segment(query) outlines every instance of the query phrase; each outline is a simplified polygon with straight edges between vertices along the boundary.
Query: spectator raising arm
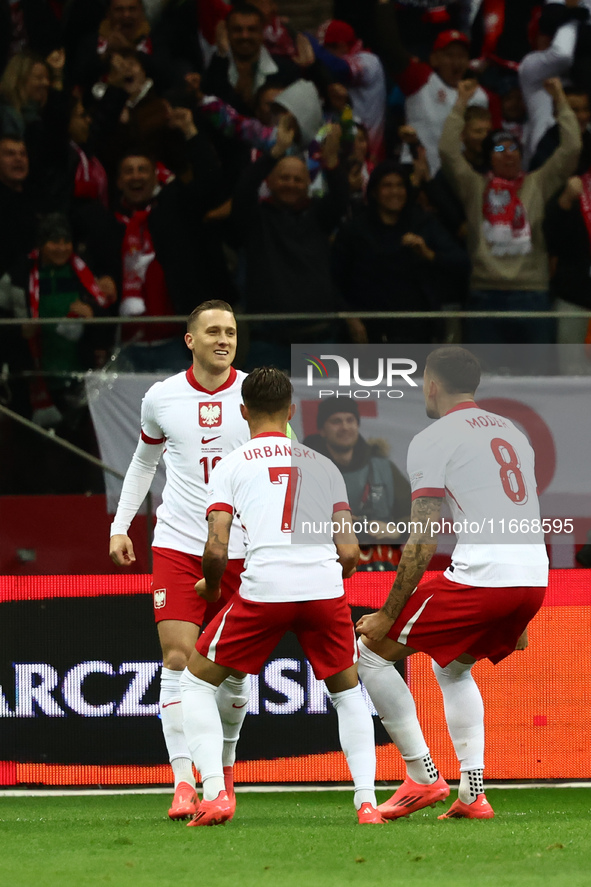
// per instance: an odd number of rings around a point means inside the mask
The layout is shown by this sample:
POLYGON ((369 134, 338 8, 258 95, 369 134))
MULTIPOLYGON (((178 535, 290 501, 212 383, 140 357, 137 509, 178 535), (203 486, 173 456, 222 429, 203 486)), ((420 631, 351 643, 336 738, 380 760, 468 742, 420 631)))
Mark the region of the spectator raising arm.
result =
POLYGON ((475 81, 462 81, 458 87, 458 98, 444 125, 439 147, 442 168, 444 173, 452 183, 462 202, 466 202, 470 197, 476 185, 480 183, 482 177, 477 173, 463 155, 461 135, 465 124, 464 114, 469 102, 477 87, 475 81))

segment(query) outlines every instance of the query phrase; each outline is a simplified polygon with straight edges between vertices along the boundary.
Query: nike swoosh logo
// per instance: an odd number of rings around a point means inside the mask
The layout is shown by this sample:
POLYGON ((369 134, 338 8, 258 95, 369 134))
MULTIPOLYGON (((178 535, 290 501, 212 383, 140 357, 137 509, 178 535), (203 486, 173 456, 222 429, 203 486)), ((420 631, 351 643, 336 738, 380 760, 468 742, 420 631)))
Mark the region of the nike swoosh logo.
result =
POLYGON ((218 438, 222 436, 220 435, 210 438, 208 438, 202 437, 201 442, 202 446, 203 445, 207 444, 218 439, 218 438))
POLYGON ((245 703, 242 705, 236 705, 234 702, 231 706, 237 709, 240 709, 246 706, 247 703, 245 703))
POLYGON ((172 702, 170 703, 164 704, 160 707, 163 709, 172 705, 180 704, 180 699, 179 701, 172 702))

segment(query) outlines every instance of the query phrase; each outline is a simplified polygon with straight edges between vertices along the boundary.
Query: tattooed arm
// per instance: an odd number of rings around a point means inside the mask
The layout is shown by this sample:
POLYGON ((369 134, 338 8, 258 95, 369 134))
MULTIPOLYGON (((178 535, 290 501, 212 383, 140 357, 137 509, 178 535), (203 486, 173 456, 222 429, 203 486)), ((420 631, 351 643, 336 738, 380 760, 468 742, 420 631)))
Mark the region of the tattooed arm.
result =
POLYGON ((196 583, 195 589, 199 595, 208 601, 217 601, 221 595, 220 584, 228 559, 228 546, 230 530, 232 522, 232 515, 225 511, 211 511, 208 516, 208 538, 202 560, 202 566, 204 578, 196 583))
POLYGON ((337 550, 338 560, 342 567, 343 579, 351 577, 355 572, 357 564, 359 560, 360 552, 357 539, 352 529, 352 523, 353 519, 350 511, 346 510, 340 510, 332 514, 333 538, 337 550))
POLYGON ((379 641, 385 637, 422 577, 437 547, 437 535, 434 531, 432 524, 438 521, 443 499, 434 497, 418 497, 412 504, 410 523, 410 536, 404 548, 398 567, 395 581, 382 608, 375 613, 364 616, 359 620, 356 627, 359 634, 363 634, 371 640, 379 641))

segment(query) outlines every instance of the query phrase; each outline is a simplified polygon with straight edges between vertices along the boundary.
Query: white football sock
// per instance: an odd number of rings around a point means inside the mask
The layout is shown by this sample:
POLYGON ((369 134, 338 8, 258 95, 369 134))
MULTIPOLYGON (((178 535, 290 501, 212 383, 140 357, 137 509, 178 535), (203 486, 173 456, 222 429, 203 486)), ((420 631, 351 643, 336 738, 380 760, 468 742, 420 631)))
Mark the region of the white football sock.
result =
POLYGON ((175 758, 170 762, 173 771, 174 779, 174 784, 175 790, 180 782, 188 783, 190 786, 195 787, 195 780, 191 758, 179 757, 181 758, 175 758))
POLYGON ((175 790, 179 782, 187 782, 191 787, 195 785, 190 752, 185 737, 183 727, 183 716, 179 683, 182 672, 162 667, 161 673, 160 708, 162 728, 171 766, 173 771, 175 790))
POLYGON ((185 733, 192 760, 202 779, 204 800, 214 800, 225 787, 224 783, 222 757, 223 743, 223 730, 216 700, 216 687, 194 676, 185 668, 181 675, 180 686, 185 733))
POLYGON ((479 689, 471 674, 472 665, 461 663, 456 660, 443 668, 433 661, 432 666, 443 695, 445 716, 449 733, 460 765, 461 777, 459 797, 465 804, 475 800, 470 788, 470 781, 475 786, 482 785, 482 771, 484 767, 484 706, 479 689), (480 773, 480 782, 478 778, 476 773, 480 773))
POLYGON ((477 800, 478 795, 484 793, 483 770, 479 769, 464 771, 460 773, 460 784, 458 794, 459 799, 466 804, 470 804, 477 800))
POLYGON ((371 650, 360 640, 358 645, 359 649, 358 672, 370 696, 384 727, 395 744, 405 762, 408 776, 419 784, 431 784, 437 780, 439 774, 433 763, 416 714, 416 706, 410 690, 392 662, 383 658, 371 650))
POLYGON ((376 807, 375 786, 376 756, 373 723, 359 685, 355 687, 338 693, 329 693, 330 697, 337 714, 340 744, 345 756, 355 787, 354 802, 357 810, 367 801, 376 807))
POLYGON ((227 677, 217 689, 216 700, 222 724, 224 741, 223 746, 223 767, 230 767, 234 765, 236 754, 236 746, 247 710, 250 693, 250 676, 246 674, 245 678, 227 677))

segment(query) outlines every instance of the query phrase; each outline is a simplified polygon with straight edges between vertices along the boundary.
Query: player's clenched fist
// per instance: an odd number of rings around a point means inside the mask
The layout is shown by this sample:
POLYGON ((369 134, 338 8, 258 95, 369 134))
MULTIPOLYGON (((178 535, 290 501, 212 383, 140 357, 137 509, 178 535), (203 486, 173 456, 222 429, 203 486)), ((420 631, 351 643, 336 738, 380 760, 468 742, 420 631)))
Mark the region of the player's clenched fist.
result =
POLYGON ((215 602, 221 597, 221 589, 219 588, 213 590, 207 586, 205 579, 200 579, 195 585, 195 590, 200 597, 209 602, 215 602))
POLYGON ((363 615, 356 624, 356 630, 359 635, 365 635, 369 640, 379 641, 386 637, 393 624, 393 620, 388 617, 381 609, 375 613, 363 615))
POLYGON ((109 554, 114 563, 120 566, 129 566, 136 561, 133 544, 129 536, 122 534, 116 534, 111 537, 110 542, 109 554))

